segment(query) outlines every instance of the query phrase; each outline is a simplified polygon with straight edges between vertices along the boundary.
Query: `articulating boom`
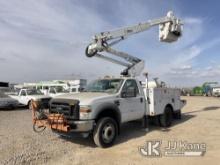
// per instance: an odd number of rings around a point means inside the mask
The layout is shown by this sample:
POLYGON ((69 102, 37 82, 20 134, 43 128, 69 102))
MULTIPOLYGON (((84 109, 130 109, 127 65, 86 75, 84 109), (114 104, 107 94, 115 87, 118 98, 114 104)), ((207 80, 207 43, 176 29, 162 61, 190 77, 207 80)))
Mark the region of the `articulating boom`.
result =
POLYGON ((145 31, 154 26, 159 25, 159 40, 162 42, 167 42, 169 43, 177 41, 180 36, 181 36, 182 32, 182 25, 179 19, 174 16, 173 12, 169 11, 166 17, 161 18, 153 20, 151 20, 145 23, 141 23, 136 25, 118 29, 118 30, 103 32, 94 36, 92 43, 89 44, 86 49, 86 56, 89 57, 93 57, 93 56, 112 62, 126 67, 126 68, 121 74, 125 76, 130 76, 134 77, 140 75, 140 74, 144 68, 144 61, 136 57, 134 57, 126 53, 119 51, 116 50, 111 47, 112 46, 116 44, 125 39, 129 36, 138 33, 145 31), (102 52, 106 52, 116 56, 123 59, 128 62, 123 62, 119 60, 100 54, 102 52))

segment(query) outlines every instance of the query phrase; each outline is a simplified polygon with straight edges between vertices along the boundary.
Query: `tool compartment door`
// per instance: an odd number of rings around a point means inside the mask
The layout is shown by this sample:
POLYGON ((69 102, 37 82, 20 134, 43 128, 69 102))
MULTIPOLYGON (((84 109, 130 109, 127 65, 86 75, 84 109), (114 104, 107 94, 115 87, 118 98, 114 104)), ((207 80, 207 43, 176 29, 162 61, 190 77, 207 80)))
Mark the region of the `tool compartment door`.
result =
POLYGON ((159 88, 150 88, 149 91, 149 96, 150 102, 149 107, 149 111, 148 115, 153 116, 158 115, 156 114, 161 114, 161 108, 162 110, 161 106, 163 101, 162 97, 163 99, 162 94, 162 90, 159 88))
POLYGON ((173 108, 174 111, 180 109, 180 92, 178 89, 166 88, 152 88, 150 89, 149 90, 149 99, 150 97, 149 111, 148 115, 153 116, 159 115, 164 113, 164 108, 165 110, 166 105, 170 104, 173 108))

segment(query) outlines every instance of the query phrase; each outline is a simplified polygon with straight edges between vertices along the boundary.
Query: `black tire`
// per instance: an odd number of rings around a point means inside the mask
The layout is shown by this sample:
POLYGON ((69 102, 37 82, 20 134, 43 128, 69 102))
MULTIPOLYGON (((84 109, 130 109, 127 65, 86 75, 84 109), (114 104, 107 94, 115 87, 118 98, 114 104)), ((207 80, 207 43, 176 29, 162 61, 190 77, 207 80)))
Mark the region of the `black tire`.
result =
POLYGON ((165 113, 159 116, 160 126, 164 127, 168 127, 171 126, 173 117, 172 116, 172 108, 170 106, 166 106, 164 112, 165 113))
POLYGON ((9 105, 8 108, 10 110, 14 110, 15 108, 15 106, 13 105, 9 105))
POLYGON ((30 102, 29 100, 28 105, 28 109, 31 110, 32 110, 31 100, 30 102))
POLYGON ((173 118, 176 119, 181 119, 182 115, 181 114, 181 110, 179 110, 173 113, 173 118))
POLYGON ((105 148, 112 146, 118 134, 118 127, 116 122, 113 118, 107 117, 103 117, 105 118, 101 118, 98 122, 93 133, 93 138, 94 142, 98 147, 105 148))

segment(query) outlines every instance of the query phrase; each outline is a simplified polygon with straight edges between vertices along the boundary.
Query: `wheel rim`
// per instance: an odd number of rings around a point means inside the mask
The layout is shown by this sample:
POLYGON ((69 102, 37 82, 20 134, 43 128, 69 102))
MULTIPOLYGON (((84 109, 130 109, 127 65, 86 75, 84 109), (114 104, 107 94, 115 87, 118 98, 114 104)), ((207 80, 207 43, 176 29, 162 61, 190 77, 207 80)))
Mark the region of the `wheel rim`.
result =
POLYGON ((33 110, 32 109, 31 101, 28 105, 29 110, 33 110))
POLYGON ((115 127, 112 123, 108 123, 103 127, 102 134, 102 138, 105 143, 109 143, 114 139, 115 135, 115 127))

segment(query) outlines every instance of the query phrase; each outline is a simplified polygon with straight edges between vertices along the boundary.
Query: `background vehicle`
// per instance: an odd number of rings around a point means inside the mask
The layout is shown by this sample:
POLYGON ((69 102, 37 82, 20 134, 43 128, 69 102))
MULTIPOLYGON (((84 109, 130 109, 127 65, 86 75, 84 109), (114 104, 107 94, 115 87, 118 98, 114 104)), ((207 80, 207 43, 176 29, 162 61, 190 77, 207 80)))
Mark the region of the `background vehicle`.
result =
POLYGON ((193 88, 192 91, 191 95, 194 96, 202 96, 203 94, 203 88, 199 86, 197 86, 193 88))
POLYGON ((218 83, 219 82, 206 82, 201 86, 197 86, 193 88, 191 95, 196 96, 212 96, 213 92, 214 91, 212 91, 214 87, 217 87, 218 83))
POLYGON ((26 106, 28 106, 30 110, 31 108, 31 100, 39 100, 39 99, 43 101, 47 102, 52 98, 48 96, 46 96, 38 90, 34 89, 20 89, 22 90, 18 90, 16 94, 13 94, 9 95, 11 98, 16 99, 19 103, 20 104, 26 106))
POLYGON ((55 96, 54 93, 55 92, 55 94, 58 93, 62 93, 62 91, 66 91, 64 92, 65 94, 67 90, 68 91, 71 93, 75 93, 79 92, 83 89, 84 89, 87 83, 87 80, 85 79, 76 79, 74 80, 61 80, 45 81, 37 83, 34 86, 39 90, 46 95, 50 94, 50 93, 55 96), (50 88, 55 88, 56 92, 52 89, 52 92, 48 92, 48 91, 50 88))
POLYGON ((202 86, 203 91, 203 95, 206 96, 212 96, 213 90, 212 92, 213 88, 214 87, 219 84, 217 83, 219 82, 205 82, 202 86))
POLYGON ((0 92, 0 108, 6 108, 13 109, 18 106, 19 102, 16 100, 3 93, 0 92))
POLYGON ((69 90, 66 90, 62 87, 50 87, 47 93, 45 94, 48 95, 51 97, 54 97, 65 94, 70 93, 69 90))
POLYGON ((220 87, 216 87, 218 86, 214 87, 213 87, 212 91, 212 95, 218 97, 220 96, 220 87))

